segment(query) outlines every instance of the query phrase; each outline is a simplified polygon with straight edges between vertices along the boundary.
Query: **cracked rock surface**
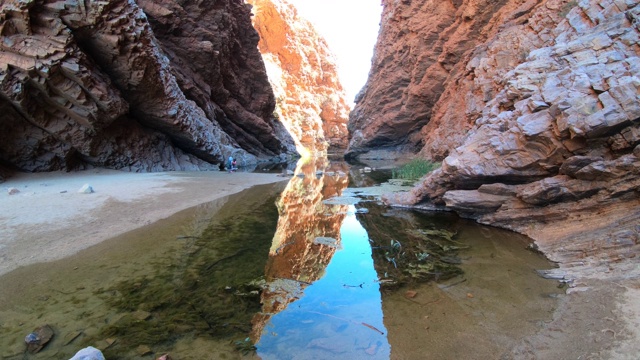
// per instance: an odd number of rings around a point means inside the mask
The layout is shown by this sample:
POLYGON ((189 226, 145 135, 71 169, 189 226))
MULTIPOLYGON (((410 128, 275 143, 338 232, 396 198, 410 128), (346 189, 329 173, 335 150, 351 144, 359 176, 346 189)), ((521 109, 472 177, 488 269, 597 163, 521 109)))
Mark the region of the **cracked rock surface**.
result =
POLYGON ((257 46, 258 36, 251 24, 250 11, 246 5, 233 0, 219 1, 212 7, 199 7, 196 1, 95 1, 7 0, 0 9, 0 108, 3 114, 0 124, 0 160, 6 165, 25 171, 45 171, 103 167, 136 171, 191 170, 211 168, 227 156, 234 156, 243 164, 254 164, 294 151, 293 142, 280 123, 271 117, 275 102, 257 46))

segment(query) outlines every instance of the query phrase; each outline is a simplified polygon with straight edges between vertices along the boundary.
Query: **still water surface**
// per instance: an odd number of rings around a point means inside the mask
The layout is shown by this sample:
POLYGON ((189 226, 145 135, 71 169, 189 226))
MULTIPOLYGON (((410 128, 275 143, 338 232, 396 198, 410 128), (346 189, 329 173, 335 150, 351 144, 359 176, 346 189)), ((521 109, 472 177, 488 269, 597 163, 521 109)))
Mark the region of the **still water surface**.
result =
POLYGON ((319 279, 308 285, 298 299, 283 310, 272 316, 260 334, 257 346, 259 356, 264 359, 328 358, 338 356, 351 359, 366 358, 389 359, 390 349, 383 321, 382 304, 378 277, 374 267, 370 245, 366 232, 355 217, 355 208, 352 204, 348 209, 341 226, 339 249, 332 257, 319 279))
POLYGON ((478 225, 447 214, 432 214, 385 208, 370 197, 363 197, 354 186, 371 183, 373 178, 343 163, 320 161, 299 165, 291 181, 256 187, 242 193, 178 213, 171 218, 111 240, 62 261, 21 268, 0 278, 0 359, 69 359, 77 350, 90 345, 102 349, 107 359, 153 359, 167 352, 175 359, 410 359, 493 358, 521 338, 534 332, 542 322, 550 320, 559 290, 556 283, 538 277, 534 270, 552 267, 542 256, 526 250, 528 240, 515 234, 478 225), (24 353, 24 336, 44 323, 54 327, 55 337, 39 355, 24 353))

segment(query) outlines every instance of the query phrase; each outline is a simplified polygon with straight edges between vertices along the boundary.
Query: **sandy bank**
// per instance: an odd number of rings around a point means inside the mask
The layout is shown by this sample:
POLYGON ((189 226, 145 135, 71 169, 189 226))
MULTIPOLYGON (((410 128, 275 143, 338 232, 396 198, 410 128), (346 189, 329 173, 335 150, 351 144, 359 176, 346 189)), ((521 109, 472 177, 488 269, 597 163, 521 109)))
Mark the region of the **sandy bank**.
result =
POLYGON ((181 210, 241 191, 255 185, 271 183, 286 180, 276 174, 205 172, 132 173, 108 170, 90 170, 81 172, 59 173, 18 174, 0 185, 0 276, 23 265, 60 259, 112 237, 167 217, 181 210), (95 192, 88 194, 78 192, 84 184, 90 184, 95 192), (17 188, 20 192, 9 196, 9 188, 17 188))

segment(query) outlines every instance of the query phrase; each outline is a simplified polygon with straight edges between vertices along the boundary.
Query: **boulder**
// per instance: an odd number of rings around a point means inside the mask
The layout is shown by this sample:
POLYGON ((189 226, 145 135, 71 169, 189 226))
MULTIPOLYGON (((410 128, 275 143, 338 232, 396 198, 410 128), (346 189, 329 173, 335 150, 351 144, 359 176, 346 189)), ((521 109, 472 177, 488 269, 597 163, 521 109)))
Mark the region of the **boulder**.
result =
POLYGON ((560 202, 566 202, 573 201, 593 195, 598 192, 601 188, 593 186, 592 182, 573 180, 566 176, 555 176, 557 177, 548 178, 519 187, 517 195, 521 200, 528 204, 534 205, 543 206, 560 202))
POLYGON ((560 174, 564 174, 574 178, 576 177, 577 172, 584 168, 586 166, 604 159, 602 157, 588 156, 581 156, 573 156, 568 159, 564 161, 560 168, 560 174))
POLYGON ((512 198, 511 196, 495 195, 493 194, 483 193, 476 190, 453 190, 445 193, 443 199, 447 207, 460 213, 476 215, 495 211, 499 208, 506 202, 512 198))

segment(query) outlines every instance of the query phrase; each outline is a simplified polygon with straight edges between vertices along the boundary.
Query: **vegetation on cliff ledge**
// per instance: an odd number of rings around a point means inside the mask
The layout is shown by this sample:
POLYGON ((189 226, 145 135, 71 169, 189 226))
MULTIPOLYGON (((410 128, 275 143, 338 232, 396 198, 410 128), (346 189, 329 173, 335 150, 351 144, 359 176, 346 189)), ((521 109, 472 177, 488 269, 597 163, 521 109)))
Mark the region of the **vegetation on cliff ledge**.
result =
POLYGON ((434 163, 427 160, 417 158, 419 159, 414 159, 399 168, 392 171, 392 177, 396 179, 417 180, 434 170, 440 167, 440 163, 434 163))

